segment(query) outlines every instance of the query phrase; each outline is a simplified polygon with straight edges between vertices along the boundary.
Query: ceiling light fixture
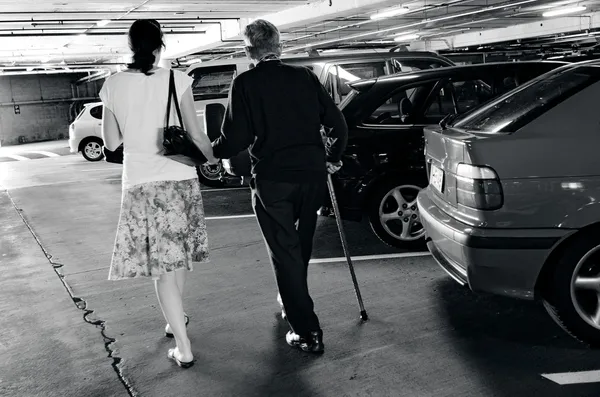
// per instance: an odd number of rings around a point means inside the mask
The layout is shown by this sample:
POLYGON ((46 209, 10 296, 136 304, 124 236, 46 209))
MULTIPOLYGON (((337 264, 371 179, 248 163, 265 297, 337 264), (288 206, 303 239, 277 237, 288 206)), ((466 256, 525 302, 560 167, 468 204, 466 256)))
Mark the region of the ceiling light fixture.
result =
POLYGON ((401 8, 397 8, 382 12, 371 15, 370 17, 372 20, 389 18, 400 15, 410 12, 409 8, 405 7, 399 7, 401 8))
POLYGON ((371 36, 378 35, 385 33, 433 23, 448 20, 452 20, 463 17, 492 11, 509 7, 515 7, 519 5, 536 2, 538 0, 521 0, 509 5, 505 4, 488 7, 484 7, 473 11, 469 11, 462 13, 447 15, 441 17, 429 18, 416 22, 405 25, 392 27, 389 28, 373 30, 366 32, 339 37, 334 39, 330 39, 312 43, 285 48, 283 52, 288 53, 303 50, 309 47, 319 47, 330 44, 345 41, 371 36))
POLYGON ((565 15, 579 12, 587 10, 585 6, 576 6, 574 7, 568 7, 554 10, 545 12, 543 13, 543 17, 551 17, 565 15))
POLYGON ((111 20, 102 20, 100 21, 99 21, 95 24, 99 27, 104 27, 108 25, 110 22, 111 24, 111 20))
POLYGON ((394 41, 399 42, 406 42, 417 39, 420 37, 418 34, 401 34, 403 35, 396 36, 394 39, 394 41))

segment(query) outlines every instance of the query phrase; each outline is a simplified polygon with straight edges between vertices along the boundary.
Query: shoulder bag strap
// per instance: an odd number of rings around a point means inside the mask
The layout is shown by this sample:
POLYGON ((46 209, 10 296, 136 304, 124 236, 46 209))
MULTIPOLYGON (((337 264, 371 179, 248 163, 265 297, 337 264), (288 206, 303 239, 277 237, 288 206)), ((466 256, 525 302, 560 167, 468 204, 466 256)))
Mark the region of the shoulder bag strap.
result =
MULTIPOLYGON (((170 96, 171 94, 175 104, 175 108, 178 116, 179 123, 182 128, 184 127, 180 108, 174 79, 174 74, 173 70, 170 70, 170 96)), ((170 103, 171 101, 169 99, 169 109, 170 107, 170 103)))
POLYGON ((168 98, 166 114, 165 127, 165 129, 169 127, 170 121, 171 100, 172 96, 172 90, 174 86, 173 82, 174 78, 173 72, 171 69, 170 74, 169 87, 168 98))

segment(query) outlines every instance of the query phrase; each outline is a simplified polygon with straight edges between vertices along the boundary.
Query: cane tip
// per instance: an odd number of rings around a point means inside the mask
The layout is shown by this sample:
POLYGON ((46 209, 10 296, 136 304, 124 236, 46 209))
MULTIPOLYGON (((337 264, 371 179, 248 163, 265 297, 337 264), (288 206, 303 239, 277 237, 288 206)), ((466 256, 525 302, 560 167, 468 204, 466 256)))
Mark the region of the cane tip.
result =
POLYGON ((368 316, 366 312, 367 311, 361 311, 360 316, 361 320, 364 321, 368 321, 368 316))

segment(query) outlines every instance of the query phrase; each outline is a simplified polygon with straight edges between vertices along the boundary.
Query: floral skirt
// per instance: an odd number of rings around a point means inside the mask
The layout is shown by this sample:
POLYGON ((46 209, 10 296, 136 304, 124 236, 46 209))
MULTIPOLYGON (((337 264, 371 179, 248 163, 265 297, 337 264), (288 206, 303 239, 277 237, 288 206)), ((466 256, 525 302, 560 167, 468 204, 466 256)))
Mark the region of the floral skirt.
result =
POLYGON ((207 235, 200 185, 196 178, 182 181, 162 181, 145 183, 123 190, 120 216, 108 280, 116 280, 143 277, 159 278, 162 274, 179 269, 193 270, 192 262, 207 262, 209 258, 207 235))

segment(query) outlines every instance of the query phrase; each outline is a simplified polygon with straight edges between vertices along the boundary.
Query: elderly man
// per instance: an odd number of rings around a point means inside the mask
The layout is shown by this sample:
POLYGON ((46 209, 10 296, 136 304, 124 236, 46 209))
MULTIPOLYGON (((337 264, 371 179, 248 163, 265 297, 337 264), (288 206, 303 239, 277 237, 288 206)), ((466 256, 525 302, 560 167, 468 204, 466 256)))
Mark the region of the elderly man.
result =
POLYGON ((272 24, 263 20, 255 20, 244 29, 245 53, 255 64, 254 68, 239 75, 233 82, 220 138, 213 145, 215 158, 230 158, 250 147, 253 177, 251 181, 253 207, 269 252, 286 317, 292 330, 286 336, 287 344, 307 352, 324 353, 323 335, 307 285, 307 271, 311 255, 318 210, 327 194, 327 172, 334 173, 341 168, 341 157, 347 142, 347 127, 344 117, 315 75, 307 68, 287 65, 280 61, 281 49, 279 30, 272 24), (325 146, 320 127, 324 125, 328 141, 325 146))

